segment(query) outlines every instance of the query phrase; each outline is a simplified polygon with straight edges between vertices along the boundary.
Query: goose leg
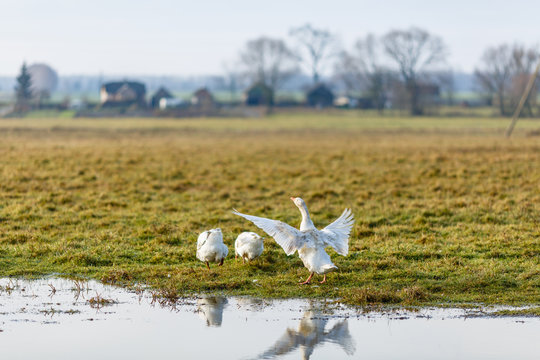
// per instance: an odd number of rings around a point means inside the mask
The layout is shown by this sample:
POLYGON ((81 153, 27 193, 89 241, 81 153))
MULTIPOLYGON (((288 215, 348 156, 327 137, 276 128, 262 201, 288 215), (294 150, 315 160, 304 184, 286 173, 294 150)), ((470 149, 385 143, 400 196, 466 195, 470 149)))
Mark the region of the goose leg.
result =
POLYGON ((210 270, 209 263, 210 262, 206 261, 206 265, 209 270, 210 270))
POLYGON ((326 282, 326 275, 325 273, 322 281, 319 282, 322 284, 326 282))
POLYGON ((308 284, 310 283, 312 276, 313 278, 314 273, 312 272, 306 280, 306 281, 298 283, 302 285, 308 284))
POLYGON ((224 259, 221 259, 220 264, 219 262, 218 266, 222 266, 224 262, 224 259))

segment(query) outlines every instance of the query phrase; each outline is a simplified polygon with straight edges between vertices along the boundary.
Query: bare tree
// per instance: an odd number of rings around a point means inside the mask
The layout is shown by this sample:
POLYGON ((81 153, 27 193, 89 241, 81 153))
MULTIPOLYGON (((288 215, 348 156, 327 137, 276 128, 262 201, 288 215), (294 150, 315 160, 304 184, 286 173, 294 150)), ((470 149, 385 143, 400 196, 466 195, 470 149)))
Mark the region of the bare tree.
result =
POLYGON ((382 55, 380 43, 374 35, 369 34, 364 38, 358 39, 351 53, 345 52, 342 53, 337 64, 336 69, 339 77, 348 89, 365 93, 372 103, 375 108, 381 112, 384 108, 388 97, 387 94, 389 80, 391 75, 389 70, 383 66, 381 59, 382 55))
POLYGON ((295 39, 300 49, 298 56, 300 63, 304 65, 312 75, 313 83, 318 83, 320 80, 321 71, 330 59, 338 54, 337 46, 337 37, 333 34, 326 30, 314 28, 309 24, 304 25, 290 30, 289 35, 295 39))
MULTIPOLYGON (((498 104, 500 115, 508 115, 517 104, 536 65, 540 59, 540 52, 535 48, 527 49, 523 45, 515 44, 513 45, 503 44, 498 46, 489 48, 485 50, 481 59, 481 66, 475 70, 475 75, 477 80, 482 89, 492 98, 492 102, 498 104)), ((524 106, 530 115, 532 115, 532 104, 535 100, 535 95, 536 91, 532 91, 525 101, 524 106)))
POLYGON ((231 64, 224 63, 223 66, 224 71, 223 82, 223 88, 229 92, 229 99, 230 103, 234 103, 236 99, 236 95, 239 89, 243 86, 242 81, 242 76, 240 72, 236 70, 238 66, 231 64))
POLYGON ((265 37, 261 37, 257 39, 248 41, 245 46, 240 55, 240 60, 244 67, 246 75, 252 83, 260 82, 268 86, 274 91, 278 89, 284 82, 297 72, 296 59, 293 53, 287 46, 283 40, 265 37))
POLYGON ((507 96, 507 91, 510 86, 511 72, 511 47, 505 44, 495 47, 491 47, 485 50, 481 59, 482 65, 480 69, 476 69, 475 74, 477 80, 480 85, 492 98, 496 98, 498 103, 500 114, 505 116, 506 112, 505 105, 505 100, 507 96))
POLYGON ((381 48, 379 40, 373 34, 368 34, 365 38, 357 40, 355 47, 356 58, 366 81, 367 89, 367 93, 373 102, 374 106, 381 112, 384 108, 387 98, 387 84, 390 74, 389 70, 384 68, 381 61, 381 48))
MULTIPOLYGON (((540 60, 540 54, 537 48, 532 48, 528 49, 523 45, 515 44, 512 49, 511 73, 510 104, 513 110, 516 107, 536 66, 540 60)), ((529 116, 533 115, 532 105, 536 102, 537 87, 533 85, 533 87, 524 101, 524 108, 526 109, 529 116)))
POLYGON ((334 71, 334 77, 343 84, 348 95, 351 96, 355 93, 359 93, 365 90, 365 81, 362 70, 355 56, 351 53, 346 51, 342 51, 337 60, 334 71))
POLYGON ((452 69, 447 69, 449 70, 437 72, 433 74, 436 80, 440 87, 441 91, 445 96, 447 105, 453 106, 455 101, 455 84, 454 73, 452 69))
POLYGON ((386 34, 382 39, 385 51, 389 58, 397 67, 405 88, 408 94, 411 114, 418 115, 423 113, 423 108, 420 99, 420 91, 419 82, 433 66, 444 63, 447 52, 445 44, 441 38, 433 35, 424 30, 414 27, 407 30, 393 30, 386 34))

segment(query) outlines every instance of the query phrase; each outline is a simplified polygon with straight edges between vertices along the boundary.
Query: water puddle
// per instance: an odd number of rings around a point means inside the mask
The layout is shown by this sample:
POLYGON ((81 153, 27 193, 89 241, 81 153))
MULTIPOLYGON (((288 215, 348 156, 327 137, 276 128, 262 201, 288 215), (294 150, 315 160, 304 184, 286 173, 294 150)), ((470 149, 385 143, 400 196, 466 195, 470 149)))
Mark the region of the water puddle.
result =
POLYGON ((414 311, 361 312, 361 309, 307 300, 262 300, 238 297, 203 296, 191 299, 182 299, 173 304, 153 296, 150 291, 129 291, 91 281, 85 282, 54 278, 31 281, 0 279, 0 350, 3 358, 14 359, 38 358, 43 360, 64 358, 85 359, 108 358, 151 359, 167 358, 190 359, 352 359, 360 358, 377 359, 399 358, 404 359, 538 359, 540 352, 540 319, 529 317, 488 317, 484 313, 495 310, 429 309, 414 311))

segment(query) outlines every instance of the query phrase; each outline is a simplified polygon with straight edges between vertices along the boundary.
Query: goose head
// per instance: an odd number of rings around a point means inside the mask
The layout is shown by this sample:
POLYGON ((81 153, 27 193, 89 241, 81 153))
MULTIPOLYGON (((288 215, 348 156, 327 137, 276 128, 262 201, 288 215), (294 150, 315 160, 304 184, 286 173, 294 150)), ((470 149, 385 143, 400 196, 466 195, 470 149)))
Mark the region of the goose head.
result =
POLYGON ((292 200, 295 205, 299 208, 306 208, 306 205, 303 199, 299 197, 291 197, 290 199, 292 200))

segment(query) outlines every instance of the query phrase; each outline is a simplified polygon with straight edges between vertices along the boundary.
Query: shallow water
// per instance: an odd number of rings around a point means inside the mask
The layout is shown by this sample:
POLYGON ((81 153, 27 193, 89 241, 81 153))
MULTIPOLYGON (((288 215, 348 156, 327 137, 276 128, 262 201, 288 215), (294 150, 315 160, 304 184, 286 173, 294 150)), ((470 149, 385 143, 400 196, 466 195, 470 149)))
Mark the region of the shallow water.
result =
POLYGON ((190 359, 355 359, 359 358, 380 359, 540 359, 540 319, 527 317, 498 318, 482 316, 477 310, 449 309, 423 309, 419 311, 396 311, 381 313, 363 313, 358 309, 304 300, 271 301, 237 297, 231 298, 204 296, 194 299, 183 299, 173 305, 166 303, 160 304, 149 291, 129 291, 91 281, 82 283, 64 279, 51 278, 32 281, 0 279, 0 348, 3 359, 58 359, 62 358, 85 359, 108 358, 151 359, 167 358, 190 359))

